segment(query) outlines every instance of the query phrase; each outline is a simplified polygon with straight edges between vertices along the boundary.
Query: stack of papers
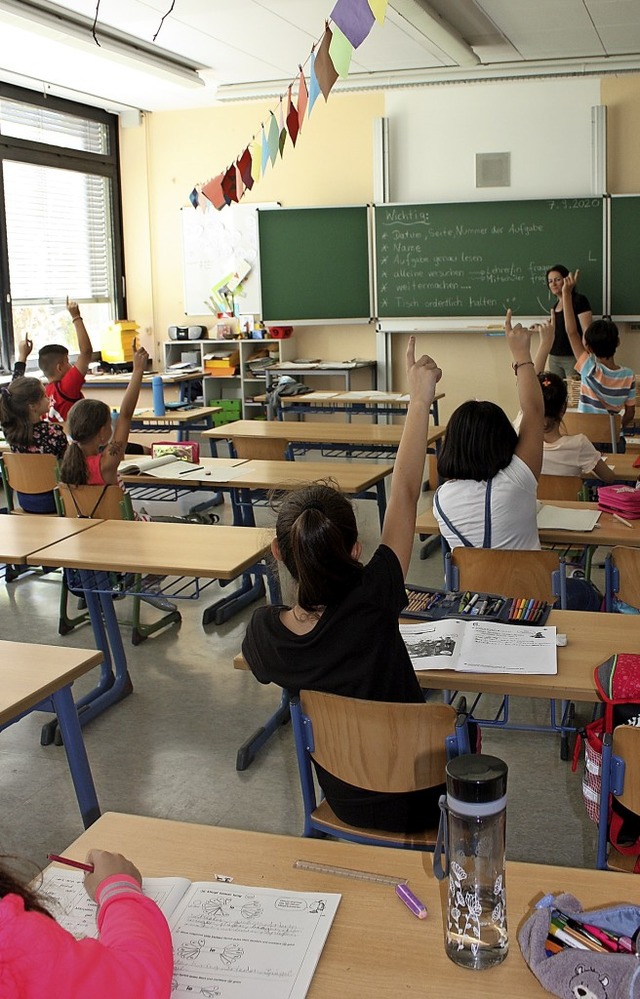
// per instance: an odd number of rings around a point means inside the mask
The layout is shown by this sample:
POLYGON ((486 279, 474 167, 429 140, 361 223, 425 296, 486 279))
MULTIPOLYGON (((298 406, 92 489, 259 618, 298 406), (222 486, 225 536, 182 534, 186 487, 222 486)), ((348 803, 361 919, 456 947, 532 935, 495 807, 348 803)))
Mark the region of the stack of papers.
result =
POLYGON ((575 507, 565 508, 544 504, 538 502, 537 525, 539 530, 560 530, 584 532, 593 530, 600 518, 600 511, 587 509, 581 510, 575 507))

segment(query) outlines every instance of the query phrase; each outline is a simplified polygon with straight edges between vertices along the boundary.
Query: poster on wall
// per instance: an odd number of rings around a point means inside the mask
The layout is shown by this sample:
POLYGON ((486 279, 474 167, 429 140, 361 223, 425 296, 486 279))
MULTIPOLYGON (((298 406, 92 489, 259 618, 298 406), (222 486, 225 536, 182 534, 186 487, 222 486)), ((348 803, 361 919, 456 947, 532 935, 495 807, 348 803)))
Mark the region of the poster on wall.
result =
POLYGON ((184 308, 186 316, 201 316, 220 311, 233 311, 234 306, 237 314, 261 314, 261 292, 257 213, 258 208, 277 207, 273 204, 231 204, 219 212, 211 206, 205 211, 189 207, 181 209, 183 249, 184 308))

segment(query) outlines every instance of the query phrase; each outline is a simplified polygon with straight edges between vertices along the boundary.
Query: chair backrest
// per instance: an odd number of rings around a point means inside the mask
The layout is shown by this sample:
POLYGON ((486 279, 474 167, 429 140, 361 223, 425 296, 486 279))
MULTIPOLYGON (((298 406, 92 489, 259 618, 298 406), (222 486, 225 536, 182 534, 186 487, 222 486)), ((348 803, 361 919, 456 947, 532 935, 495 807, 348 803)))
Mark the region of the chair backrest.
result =
POLYGON ((567 434, 583 434, 593 443, 603 443, 610 442, 614 451, 617 452, 617 446, 621 432, 621 414, 598 414, 566 412, 562 422, 567 434))
POLYGON ((7 452, 1 457, 6 473, 7 482, 13 491, 28 494, 34 494, 52 491, 57 483, 56 471, 57 467, 57 460, 55 456, 50 454, 28 453, 17 453, 7 452))
POLYGON ((133 520, 130 499, 118 485, 71 485, 64 483, 58 483, 56 490, 62 515, 68 517, 89 517, 99 519, 133 520))
MULTIPOLYGON (((456 713, 451 705, 440 704, 375 702, 315 691, 301 691, 299 697, 301 712, 311 722, 312 736, 307 748, 314 760, 335 776, 350 784, 370 790, 391 793, 409 792, 438 785, 444 781, 446 760, 445 738, 455 733, 456 713)), ((310 735, 307 721, 307 740, 310 735)))
POLYGON ((635 607, 640 609, 640 549, 617 546, 611 550, 611 560, 613 565, 618 571, 619 579, 616 594, 619 599, 635 607))
POLYGON ((549 475, 541 474, 538 481, 537 494, 538 499, 543 500, 574 500, 579 499, 584 486, 584 481, 581 476, 557 475, 549 475))
POLYGON ((559 569, 559 555, 553 551, 537 551, 469 548, 459 547, 450 552, 451 566, 458 571, 455 589, 494 593, 506 596, 539 600, 554 603, 556 599, 553 588, 552 573, 559 569))
POLYGON ((640 816, 640 729, 631 725, 622 725, 615 728, 613 734, 612 753, 624 760, 625 764, 623 792, 617 796, 619 802, 627 808, 640 816))

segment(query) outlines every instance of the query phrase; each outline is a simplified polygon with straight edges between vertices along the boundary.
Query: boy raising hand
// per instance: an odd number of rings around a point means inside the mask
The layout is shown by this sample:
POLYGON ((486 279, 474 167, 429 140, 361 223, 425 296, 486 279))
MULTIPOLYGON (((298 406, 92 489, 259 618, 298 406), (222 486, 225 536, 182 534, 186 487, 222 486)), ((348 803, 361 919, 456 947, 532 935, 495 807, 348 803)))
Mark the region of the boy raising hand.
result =
POLYGON ((57 344, 48 344, 39 350, 39 365, 47 380, 45 391, 50 401, 50 408, 48 419, 52 422, 65 423, 69 411, 76 401, 83 398, 82 387, 94 351, 77 303, 67 298, 67 308, 77 336, 79 355, 74 365, 69 362, 69 351, 65 346, 57 344))

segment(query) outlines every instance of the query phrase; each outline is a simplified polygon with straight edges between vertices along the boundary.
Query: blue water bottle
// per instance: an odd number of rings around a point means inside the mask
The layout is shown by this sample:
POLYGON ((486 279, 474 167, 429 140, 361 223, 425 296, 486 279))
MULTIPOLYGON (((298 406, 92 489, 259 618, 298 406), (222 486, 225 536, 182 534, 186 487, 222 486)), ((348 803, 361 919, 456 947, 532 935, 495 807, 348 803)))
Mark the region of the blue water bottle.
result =
POLYGON ((152 387, 153 411, 155 416, 161 416, 165 415, 165 406, 163 386, 163 381, 161 376, 157 375, 152 378, 152 387))

